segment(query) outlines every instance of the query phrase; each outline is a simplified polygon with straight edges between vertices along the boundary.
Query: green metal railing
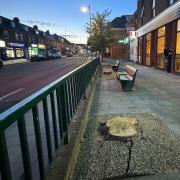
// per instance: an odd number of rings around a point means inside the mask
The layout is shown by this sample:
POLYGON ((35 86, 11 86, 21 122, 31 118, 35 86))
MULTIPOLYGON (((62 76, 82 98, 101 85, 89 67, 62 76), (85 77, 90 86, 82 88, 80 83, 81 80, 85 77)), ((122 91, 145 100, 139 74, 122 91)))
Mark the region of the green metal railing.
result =
POLYGON ((40 125, 41 125, 38 103, 42 103, 43 119, 44 119, 48 160, 48 165, 52 162, 54 153, 52 149, 52 135, 50 127, 50 120, 49 118, 51 114, 52 119, 53 139, 55 150, 59 149, 62 145, 68 143, 68 126, 76 111, 76 109, 82 97, 85 96, 85 91, 99 64, 99 57, 74 70, 40 90, 35 93, 14 106, 6 111, 0 114, 0 165, 1 179, 5 180, 9 180, 13 179, 12 174, 12 167, 10 166, 10 162, 7 143, 7 140, 5 132, 12 124, 16 122, 17 124, 19 136, 24 173, 24 179, 29 180, 33 179, 32 170, 32 164, 30 156, 28 138, 27 127, 26 122, 26 118, 25 114, 31 110, 34 131, 35 137, 35 141, 37 157, 39 172, 40 179, 44 179, 45 175, 45 169, 43 149, 42 136, 41 129, 40 125), (51 111, 49 108, 50 105, 51 111))

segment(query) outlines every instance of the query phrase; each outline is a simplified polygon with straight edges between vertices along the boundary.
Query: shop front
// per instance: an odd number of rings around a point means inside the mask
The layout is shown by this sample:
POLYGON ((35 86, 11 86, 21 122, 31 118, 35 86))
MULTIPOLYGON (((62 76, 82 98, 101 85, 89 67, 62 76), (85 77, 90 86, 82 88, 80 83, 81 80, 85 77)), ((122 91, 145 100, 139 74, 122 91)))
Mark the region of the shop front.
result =
POLYGON ((46 46, 43 44, 38 44, 38 56, 42 57, 46 57, 46 46))
POLYGON ((29 57, 36 56, 38 55, 38 45, 36 44, 31 44, 29 48, 28 49, 29 57))
POLYGON ((5 45, 5 41, 0 40, 0 60, 5 60, 6 58, 5 45))
POLYGON ((25 46, 24 44, 16 43, 8 43, 8 46, 6 48, 6 53, 7 59, 12 59, 25 58, 25 46))

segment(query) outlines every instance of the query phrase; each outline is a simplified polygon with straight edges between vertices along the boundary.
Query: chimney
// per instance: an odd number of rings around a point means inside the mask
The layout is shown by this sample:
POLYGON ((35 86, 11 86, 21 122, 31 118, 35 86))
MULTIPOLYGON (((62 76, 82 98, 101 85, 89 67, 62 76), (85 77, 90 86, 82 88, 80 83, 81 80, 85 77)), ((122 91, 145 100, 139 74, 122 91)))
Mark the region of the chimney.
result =
POLYGON ((48 31, 47 29, 46 34, 49 35, 50 33, 49 29, 48 31))
POLYGON ((33 28, 34 30, 38 30, 38 26, 36 25, 34 25, 33 28))
POLYGON ((19 25, 20 21, 18 17, 14 17, 13 20, 16 26, 19 25))

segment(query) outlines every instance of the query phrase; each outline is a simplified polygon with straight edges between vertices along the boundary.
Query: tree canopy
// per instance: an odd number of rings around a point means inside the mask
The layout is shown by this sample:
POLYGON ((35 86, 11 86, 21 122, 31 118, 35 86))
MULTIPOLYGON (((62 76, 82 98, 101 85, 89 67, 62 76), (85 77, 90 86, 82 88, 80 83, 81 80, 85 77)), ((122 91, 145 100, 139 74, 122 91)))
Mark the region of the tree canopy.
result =
POLYGON ((91 49, 94 51, 99 51, 103 55, 107 47, 108 47, 112 44, 113 40, 112 35, 110 22, 108 20, 108 16, 109 16, 111 12, 106 10, 102 13, 98 13, 94 14, 91 15, 90 24, 87 25, 86 30, 89 34, 88 42, 88 46, 91 46, 91 49))

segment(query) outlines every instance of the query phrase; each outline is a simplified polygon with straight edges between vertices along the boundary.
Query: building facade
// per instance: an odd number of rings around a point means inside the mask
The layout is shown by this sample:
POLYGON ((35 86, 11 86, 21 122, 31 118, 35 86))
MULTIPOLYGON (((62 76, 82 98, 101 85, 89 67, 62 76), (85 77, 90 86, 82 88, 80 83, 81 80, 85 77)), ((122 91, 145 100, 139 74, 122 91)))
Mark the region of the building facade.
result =
POLYGON ((48 30, 46 32, 39 30, 37 24, 32 27, 22 24, 17 17, 12 20, 9 19, 4 17, 0 16, 0 59, 5 60, 13 59, 26 58, 37 55, 43 55, 47 54, 51 51, 64 51, 65 47, 67 46, 71 46, 72 44, 66 39, 62 37, 55 34, 51 35, 48 30))
POLYGON ((144 65, 151 66, 164 70, 165 66, 165 62, 164 49, 167 48, 171 49, 172 53, 171 58, 171 73, 180 73, 180 1, 178 0, 138 0, 137 5, 137 9, 134 15, 134 20, 135 26, 138 36, 137 62, 144 65))

